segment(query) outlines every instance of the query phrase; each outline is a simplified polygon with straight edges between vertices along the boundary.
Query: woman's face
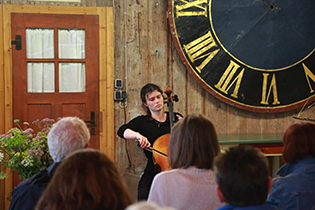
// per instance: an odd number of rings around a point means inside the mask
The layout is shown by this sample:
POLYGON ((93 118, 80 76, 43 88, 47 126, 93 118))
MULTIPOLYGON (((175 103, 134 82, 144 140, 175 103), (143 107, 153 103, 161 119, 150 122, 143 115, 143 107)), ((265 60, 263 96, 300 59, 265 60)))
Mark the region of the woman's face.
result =
POLYGON ((146 95, 146 103, 144 105, 149 108, 150 111, 158 111, 162 110, 164 106, 164 102, 162 94, 157 90, 154 90, 146 95))

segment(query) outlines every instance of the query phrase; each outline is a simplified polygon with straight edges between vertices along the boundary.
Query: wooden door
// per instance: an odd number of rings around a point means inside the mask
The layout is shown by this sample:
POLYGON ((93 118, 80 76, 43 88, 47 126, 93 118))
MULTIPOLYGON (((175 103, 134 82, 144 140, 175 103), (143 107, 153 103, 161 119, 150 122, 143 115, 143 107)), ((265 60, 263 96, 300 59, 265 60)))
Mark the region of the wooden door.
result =
MULTIPOLYGON (((13 91, 13 119, 18 119, 22 122, 29 122, 30 124, 37 119, 49 118, 57 120, 59 117, 70 116, 76 116, 86 121, 90 120, 92 111, 94 114, 94 118, 99 120, 99 21, 97 15, 68 15, 12 13, 11 17, 12 23, 12 40, 15 40, 15 35, 21 35, 22 46, 22 50, 17 50, 12 45, 13 91), (84 34, 86 40, 80 40, 83 44, 81 55, 75 56, 71 53, 65 56, 61 55, 63 47, 60 40, 60 32, 75 32, 79 31, 84 34), (43 50, 35 53, 41 53, 46 55, 34 56, 29 53, 29 49, 27 45, 47 45, 47 40, 35 39, 30 39, 26 37, 34 30, 43 30, 48 31, 53 40, 52 45, 44 47, 43 50), (40 72, 39 76, 45 79, 38 81, 29 76, 30 74, 35 75, 40 72), (41 83, 42 88, 33 89, 31 84, 38 86, 39 81, 41 83), (79 88, 76 88, 77 83, 82 83, 79 88), (47 56, 45 51, 50 51, 47 56), (76 66, 73 69, 69 66, 76 66)), ((95 120, 95 126, 94 135, 91 135, 90 146, 99 150, 99 121, 95 120)), ((14 185, 17 183, 15 175, 14 180, 14 185)), ((92 131, 91 124, 87 123, 92 131)), ((75 35, 69 38, 76 37, 75 35)), ((66 46, 70 48, 73 46, 66 46)))

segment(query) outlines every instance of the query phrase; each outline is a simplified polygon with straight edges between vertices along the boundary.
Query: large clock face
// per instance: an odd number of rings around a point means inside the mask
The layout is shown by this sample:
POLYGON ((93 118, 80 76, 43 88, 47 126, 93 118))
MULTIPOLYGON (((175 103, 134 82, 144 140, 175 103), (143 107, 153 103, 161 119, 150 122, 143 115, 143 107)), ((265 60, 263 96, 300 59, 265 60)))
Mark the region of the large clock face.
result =
POLYGON ((169 0, 169 21, 174 43, 179 54, 187 69, 206 90, 222 101, 236 107, 256 112, 281 112, 297 108, 303 105, 306 100, 314 96, 315 82, 315 0, 301 0, 297 1, 291 0, 169 0))

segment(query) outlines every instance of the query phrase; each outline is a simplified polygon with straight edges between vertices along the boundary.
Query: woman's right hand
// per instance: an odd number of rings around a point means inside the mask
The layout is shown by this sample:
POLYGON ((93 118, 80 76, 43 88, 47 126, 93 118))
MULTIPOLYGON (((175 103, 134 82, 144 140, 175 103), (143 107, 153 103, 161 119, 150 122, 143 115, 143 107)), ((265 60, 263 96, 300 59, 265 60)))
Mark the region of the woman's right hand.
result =
POLYGON ((139 145, 141 148, 150 147, 151 145, 147 138, 142 135, 139 133, 130 129, 126 129, 123 134, 125 139, 135 139, 137 140, 139 145))
POLYGON ((137 132, 136 135, 136 139, 137 139, 139 144, 141 148, 150 147, 151 145, 147 138, 137 132))

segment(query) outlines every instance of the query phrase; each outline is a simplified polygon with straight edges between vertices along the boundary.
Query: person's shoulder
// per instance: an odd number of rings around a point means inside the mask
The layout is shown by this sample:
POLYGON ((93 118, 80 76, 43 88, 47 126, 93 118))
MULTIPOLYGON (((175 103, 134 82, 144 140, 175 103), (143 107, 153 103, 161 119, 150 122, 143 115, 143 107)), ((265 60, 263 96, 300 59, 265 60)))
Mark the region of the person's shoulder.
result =
POLYGON ((163 171, 159 173, 154 177, 157 179, 163 179, 167 180, 171 178, 172 177, 176 177, 177 175, 178 174, 179 174, 182 169, 173 169, 169 170, 163 171))
POLYGON ((262 207, 261 210, 280 210, 280 208, 273 203, 269 202, 266 202, 262 205, 260 206, 262 207))
POLYGON ((48 172, 47 170, 43 170, 34 175, 30 178, 25 180, 18 184, 14 191, 18 191, 29 190, 29 188, 39 187, 40 189, 41 187, 45 188, 49 182, 51 178, 51 176, 48 172))
POLYGON ((280 210, 277 206, 271 203, 267 202, 261 205, 251 206, 235 207, 234 206, 233 210, 280 210))
POLYGON ((268 201, 264 204, 268 209, 273 210, 280 210, 280 209, 275 203, 271 202, 268 202, 268 201))
POLYGON ((292 183, 292 184, 299 180, 304 179, 301 176, 301 174, 288 174, 290 175, 282 176, 281 176, 273 178, 273 187, 277 186, 278 187, 284 185, 288 185, 286 184, 292 183))
POLYGON ((141 115, 137 116, 130 121, 139 121, 148 120, 149 118, 149 116, 147 115, 141 115))
POLYGON ((18 184, 18 186, 13 190, 12 194, 12 198, 9 209, 34 209, 37 202, 40 197, 47 186, 51 178, 51 175, 45 170, 43 170, 36 174, 30 178, 25 180, 18 184))
POLYGON ((149 119, 149 116, 147 115, 140 115, 135 118, 136 120, 136 118, 141 119, 149 119))
POLYGON ((129 206, 128 206, 126 210, 143 210, 147 209, 152 210, 175 210, 174 208, 170 207, 161 207, 157 204, 153 202, 147 201, 140 201, 142 202, 135 203, 129 206))
POLYGON ((178 112, 174 112, 175 115, 180 115, 182 117, 184 116, 182 114, 178 112))
POLYGON ((33 177, 30 178, 25 180, 21 182, 14 188, 13 192, 19 191, 28 190, 28 189, 32 184, 32 179, 33 177))
POLYGON ((170 186, 169 182, 170 183, 174 183, 174 182, 177 178, 176 171, 175 173, 174 169, 172 170, 163 171, 159 173, 154 177, 152 185, 153 186, 156 188, 162 188, 160 187, 170 186))

